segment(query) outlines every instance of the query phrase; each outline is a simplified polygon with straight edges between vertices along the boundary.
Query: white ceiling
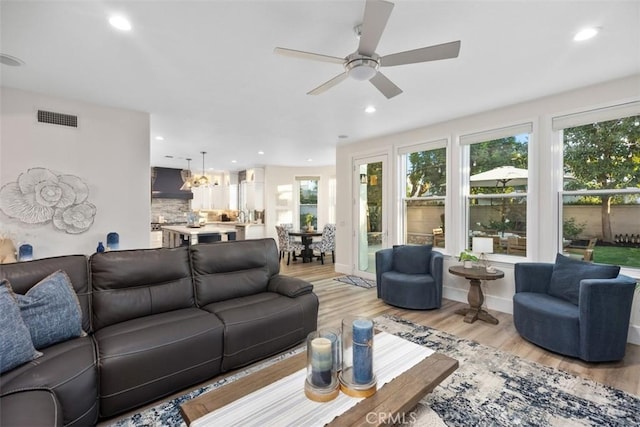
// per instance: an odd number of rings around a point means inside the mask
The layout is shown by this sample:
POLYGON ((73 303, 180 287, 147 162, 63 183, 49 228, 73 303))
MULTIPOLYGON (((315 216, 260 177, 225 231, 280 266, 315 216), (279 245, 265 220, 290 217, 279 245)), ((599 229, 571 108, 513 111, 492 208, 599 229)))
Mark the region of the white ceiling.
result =
POLYGON ((151 166, 186 168, 186 157, 194 158, 192 169, 201 170, 201 151, 207 151, 206 168, 238 170, 259 165, 309 166, 335 164, 335 145, 410 129, 640 72, 640 1, 457 1, 397 0, 377 52, 383 55, 461 39, 460 56, 456 59, 386 68, 383 73, 405 91, 389 101, 369 83, 348 79, 322 95, 310 96, 305 93, 343 71, 340 65, 283 57, 272 52, 278 46, 342 57, 355 51, 358 43, 352 28, 361 21, 365 0, 351 1, 237 1, 14 1, 0 1, 0 52, 20 58, 26 65, 19 67, 0 66, 1 85, 105 105, 148 112, 151 116, 151 166), (116 11, 132 20, 133 30, 124 34, 110 27, 106 18, 116 11), (597 38, 579 44, 571 40, 575 32, 585 26, 602 27, 597 38), (363 112, 366 105, 375 105, 377 112, 370 115, 363 112), (165 141, 154 140, 160 134, 165 141))

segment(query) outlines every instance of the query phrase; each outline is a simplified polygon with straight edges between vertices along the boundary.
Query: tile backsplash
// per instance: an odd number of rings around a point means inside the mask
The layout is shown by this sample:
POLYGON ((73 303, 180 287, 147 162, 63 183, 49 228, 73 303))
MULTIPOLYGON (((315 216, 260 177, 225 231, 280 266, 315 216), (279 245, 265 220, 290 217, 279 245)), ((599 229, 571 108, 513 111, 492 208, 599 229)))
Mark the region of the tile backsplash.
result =
POLYGON ((175 199, 153 198, 151 201, 151 222, 159 222, 160 217, 163 217, 164 222, 186 222, 186 214, 191 212, 189 200, 175 199))

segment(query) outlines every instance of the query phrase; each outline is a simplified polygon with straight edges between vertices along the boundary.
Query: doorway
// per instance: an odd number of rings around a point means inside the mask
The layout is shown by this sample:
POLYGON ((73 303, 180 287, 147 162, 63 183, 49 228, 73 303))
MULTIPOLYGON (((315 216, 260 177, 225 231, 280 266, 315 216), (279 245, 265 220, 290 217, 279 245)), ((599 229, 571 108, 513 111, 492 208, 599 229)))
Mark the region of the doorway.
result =
POLYGON ((354 211, 355 237, 355 263, 354 274, 371 279, 375 279, 375 252, 387 246, 387 213, 385 208, 388 190, 387 167, 387 154, 354 159, 354 193, 355 207, 354 211))

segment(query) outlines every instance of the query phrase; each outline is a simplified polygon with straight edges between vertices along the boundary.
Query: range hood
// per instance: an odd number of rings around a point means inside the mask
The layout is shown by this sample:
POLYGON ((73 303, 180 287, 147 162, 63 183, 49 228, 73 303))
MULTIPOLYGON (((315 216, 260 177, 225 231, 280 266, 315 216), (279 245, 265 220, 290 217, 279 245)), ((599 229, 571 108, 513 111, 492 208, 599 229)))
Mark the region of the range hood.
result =
POLYGON ((181 169, 158 167, 154 167, 152 170, 152 198, 179 199, 188 200, 193 199, 193 193, 189 190, 182 190, 180 189, 183 184, 181 173, 181 169))

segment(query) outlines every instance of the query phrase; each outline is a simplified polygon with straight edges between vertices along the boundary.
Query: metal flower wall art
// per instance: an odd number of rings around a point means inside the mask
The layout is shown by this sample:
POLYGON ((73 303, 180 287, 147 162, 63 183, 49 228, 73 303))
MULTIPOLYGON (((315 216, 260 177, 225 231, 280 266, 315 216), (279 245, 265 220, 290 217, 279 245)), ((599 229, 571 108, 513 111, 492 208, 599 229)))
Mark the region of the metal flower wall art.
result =
POLYGON ((92 226, 96 212, 96 207, 88 201, 89 191, 88 187, 79 177, 72 175, 59 175, 45 168, 30 168, 19 175, 17 181, 6 184, 0 190, 0 210, 9 217, 17 219, 24 223, 31 224, 43 224, 51 222, 56 229, 71 234, 79 234, 85 232, 92 226))

